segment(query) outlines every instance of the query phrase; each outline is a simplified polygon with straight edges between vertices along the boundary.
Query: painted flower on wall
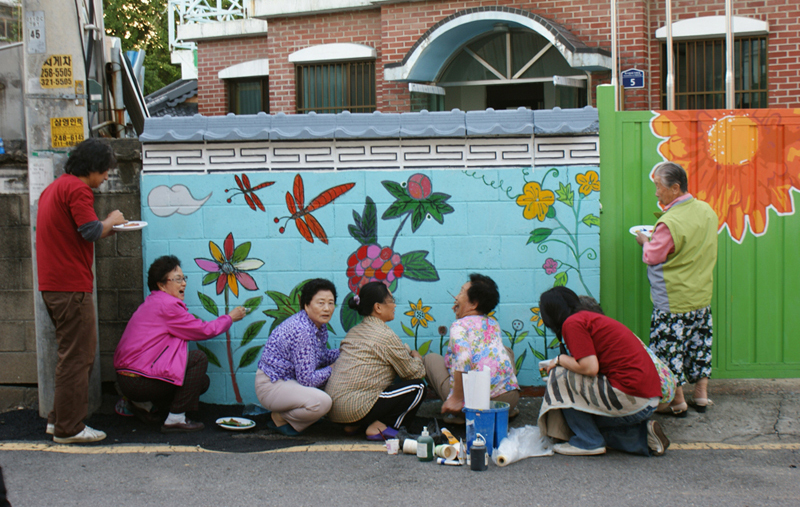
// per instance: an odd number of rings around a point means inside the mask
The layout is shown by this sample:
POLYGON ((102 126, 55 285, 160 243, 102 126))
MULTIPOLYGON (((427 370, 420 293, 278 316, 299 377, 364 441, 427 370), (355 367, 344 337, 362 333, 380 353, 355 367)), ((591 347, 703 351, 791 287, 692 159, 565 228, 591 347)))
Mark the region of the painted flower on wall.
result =
POLYGON ((727 226, 730 235, 737 243, 742 241, 748 226, 754 235, 761 235, 767 230, 768 210, 771 206, 779 214, 794 214, 792 189, 800 191, 800 111, 761 109, 733 114, 729 111, 713 110, 683 111, 663 111, 651 121, 653 133, 664 139, 658 149, 663 158, 680 164, 689 175, 689 190, 695 197, 708 203, 718 215, 720 229, 727 226))
POLYGON ((593 170, 590 170, 585 173, 576 175, 576 182, 579 186, 579 193, 588 196, 592 191, 599 192, 600 190, 600 185, 599 176, 597 172, 593 170))
POLYGON ((427 328, 429 322, 433 322, 434 318, 430 314, 431 306, 423 306, 422 300, 420 298, 416 306, 413 302, 409 302, 410 310, 405 312, 404 315, 412 317, 411 322, 412 327, 421 326, 427 328))
POLYGON ((543 265, 544 271, 545 269, 546 274, 550 275, 554 273, 558 270, 558 262, 556 261, 552 258, 548 258, 543 265))
POLYGON ((404 267, 401 261, 401 256, 389 247, 382 247, 376 244, 360 246, 348 259, 348 268, 346 273, 348 278, 348 286, 354 294, 367 283, 374 281, 382 281, 388 286, 403 275, 404 267))
POLYGON ((209 241, 209 250, 213 259, 196 258, 195 262, 202 269, 209 273, 202 279, 203 286, 216 281, 216 294, 221 294, 227 285, 234 296, 238 298, 240 282, 245 289, 252 291, 258 289, 256 282, 246 271, 250 271, 260 268, 265 263, 258 259, 247 259, 251 246, 251 242, 246 242, 235 248, 233 234, 229 233, 223 243, 223 249, 219 248, 213 241, 209 241))
POLYGON ((555 202, 555 193, 549 190, 543 190, 541 186, 538 182, 527 182, 523 188, 523 193, 516 198, 517 205, 524 207, 523 214, 524 218, 529 220, 535 217, 540 221, 544 220, 550 208, 555 202))
POLYGON ((531 311, 533 315, 530 320, 533 322, 535 327, 540 327, 543 323, 543 321, 540 314, 540 308, 538 307, 533 307, 529 310, 531 311))

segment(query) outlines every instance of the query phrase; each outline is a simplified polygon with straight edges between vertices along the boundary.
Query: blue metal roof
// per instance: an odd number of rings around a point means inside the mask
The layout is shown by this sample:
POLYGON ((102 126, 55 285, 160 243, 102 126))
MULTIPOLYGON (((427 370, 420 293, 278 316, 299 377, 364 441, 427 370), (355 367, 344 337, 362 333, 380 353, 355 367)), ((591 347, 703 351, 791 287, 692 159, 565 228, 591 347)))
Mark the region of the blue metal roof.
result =
POLYGON ((168 116, 147 118, 140 139, 143 143, 196 142, 200 141, 217 142, 279 140, 365 139, 388 138, 439 138, 538 135, 574 135, 597 134, 599 130, 598 114, 595 108, 589 106, 579 109, 531 110, 527 109, 470 111, 466 113, 457 109, 445 112, 385 113, 288 114, 280 113, 273 115, 262 113, 255 115, 243 115, 174 117, 168 116))

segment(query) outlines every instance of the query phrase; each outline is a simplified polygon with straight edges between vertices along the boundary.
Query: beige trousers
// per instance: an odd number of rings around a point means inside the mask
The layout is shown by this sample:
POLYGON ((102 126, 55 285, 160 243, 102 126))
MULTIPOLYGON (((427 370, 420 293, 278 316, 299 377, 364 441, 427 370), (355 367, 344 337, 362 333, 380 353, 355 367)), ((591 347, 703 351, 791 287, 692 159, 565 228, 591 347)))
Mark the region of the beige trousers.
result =
MULTIPOLYGON (((430 353, 423 357, 423 361, 426 371, 426 380, 433 391, 444 401, 449 395, 451 389, 450 374, 445 364, 444 357, 438 354, 430 353)), ((509 413, 513 412, 517 405, 520 397, 520 390, 512 390, 492 398, 492 401, 504 402, 509 404, 509 413)), ((514 356, 510 349, 506 348, 513 364, 514 360, 514 356)))
POLYGON ((301 385, 295 380, 279 380, 273 383, 270 378, 259 369, 256 374, 255 389, 256 395, 260 403, 267 409, 280 415, 299 433, 328 413, 332 405, 332 401, 329 395, 320 389, 301 385))

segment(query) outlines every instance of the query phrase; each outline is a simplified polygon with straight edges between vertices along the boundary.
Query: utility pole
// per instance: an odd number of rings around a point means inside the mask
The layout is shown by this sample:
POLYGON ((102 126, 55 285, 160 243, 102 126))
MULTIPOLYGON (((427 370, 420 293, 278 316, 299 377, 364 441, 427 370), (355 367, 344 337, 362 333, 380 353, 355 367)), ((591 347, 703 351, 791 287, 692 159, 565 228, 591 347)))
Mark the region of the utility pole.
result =
MULTIPOLYGON (((98 37, 102 40, 102 2, 98 0, 95 6, 90 5, 94 0, 65 1, 61 0, 22 0, 25 37, 23 88, 25 107, 31 235, 38 379, 39 415, 45 418, 53 406, 55 366, 57 362, 57 345, 53 326, 38 290, 35 231, 39 197, 46 186, 62 173, 70 148, 89 136, 86 56, 96 54, 91 41, 98 37)), ((90 381, 89 398, 90 413, 100 406, 99 347, 90 381)), ((92 68, 101 63, 95 57, 92 68)))

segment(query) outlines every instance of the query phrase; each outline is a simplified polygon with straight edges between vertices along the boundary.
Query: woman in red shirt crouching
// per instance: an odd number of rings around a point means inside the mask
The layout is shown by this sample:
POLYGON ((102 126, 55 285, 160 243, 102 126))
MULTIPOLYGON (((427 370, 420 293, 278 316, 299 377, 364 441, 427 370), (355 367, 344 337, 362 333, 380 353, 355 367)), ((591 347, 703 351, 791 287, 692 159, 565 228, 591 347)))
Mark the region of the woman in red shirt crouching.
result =
POLYGON ((554 287, 540 295, 539 307, 542 320, 568 348, 570 354, 561 354, 547 366, 549 376, 539 419, 541 433, 566 441, 555 445, 554 452, 567 455, 591 455, 604 454, 607 447, 631 453, 645 455, 662 455, 670 444, 658 422, 650 419, 661 397, 661 383, 654 364, 642 343, 628 328, 614 319, 587 309, 573 291, 565 287, 554 287))

